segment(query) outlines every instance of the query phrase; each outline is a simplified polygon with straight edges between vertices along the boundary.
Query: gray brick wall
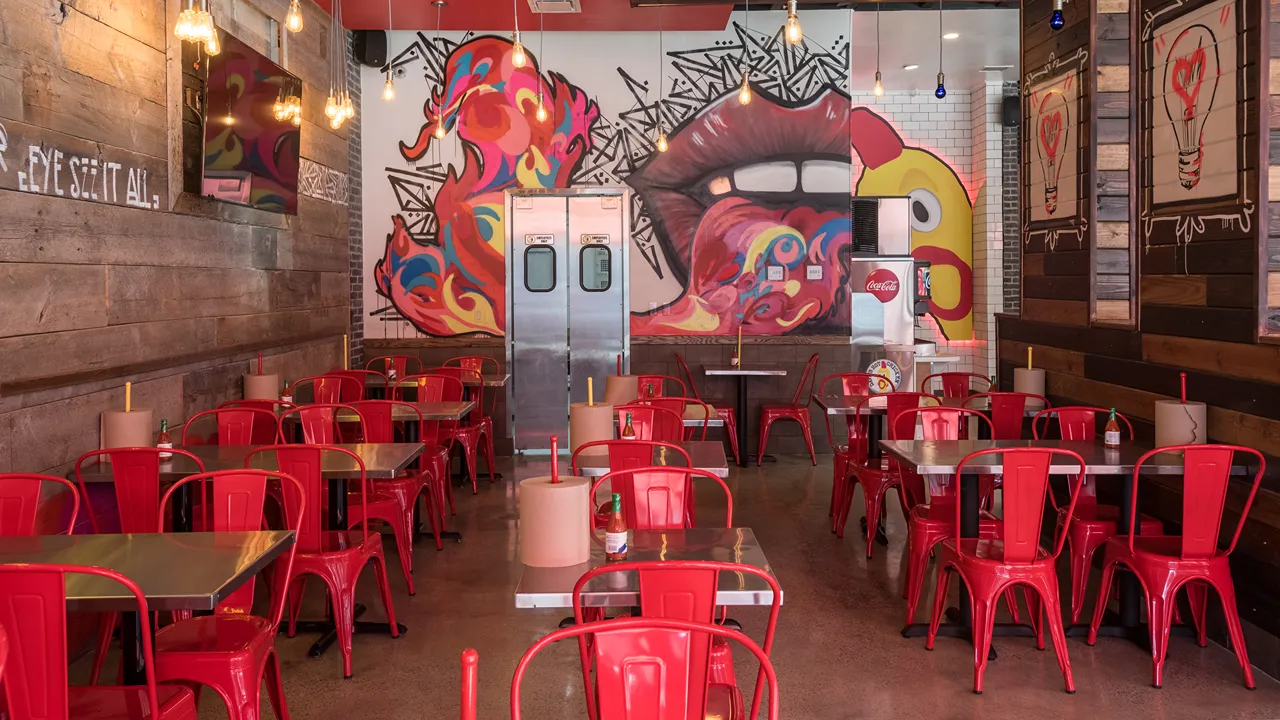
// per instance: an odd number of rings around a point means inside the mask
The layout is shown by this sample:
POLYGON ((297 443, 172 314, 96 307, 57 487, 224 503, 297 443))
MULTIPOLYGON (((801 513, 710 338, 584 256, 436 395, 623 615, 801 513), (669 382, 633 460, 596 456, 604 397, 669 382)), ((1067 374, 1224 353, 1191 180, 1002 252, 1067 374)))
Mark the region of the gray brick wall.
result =
MULTIPOLYGON (((1020 194, 1021 186, 1019 178, 1020 160, 1020 127, 1002 126, 1002 178, 1003 182, 1002 205, 1003 229, 1002 264, 1003 286, 1003 313, 1020 314, 1020 277, 1022 241, 1021 230, 1020 194)), ((1018 82, 1006 81, 1004 85, 1004 97, 1019 96, 1018 82)))
POLYGON ((353 368, 364 367, 363 347, 364 331, 363 300, 363 232, 362 209, 361 130, 362 115, 360 65, 351 50, 354 35, 348 32, 347 81, 357 113, 348 123, 349 168, 348 179, 350 314, 350 363, 353 368))

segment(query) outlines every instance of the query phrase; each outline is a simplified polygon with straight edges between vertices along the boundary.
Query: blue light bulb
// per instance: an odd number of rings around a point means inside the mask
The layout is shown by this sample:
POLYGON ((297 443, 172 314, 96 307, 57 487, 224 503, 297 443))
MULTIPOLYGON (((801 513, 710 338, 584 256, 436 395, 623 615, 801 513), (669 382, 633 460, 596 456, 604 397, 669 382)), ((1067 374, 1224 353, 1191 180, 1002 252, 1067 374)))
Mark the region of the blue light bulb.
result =
POLYGON ((1061 30, 1065 24, 1065 18, 1062 10, 1056 9, 1052 14, 1049 23, 1052 30, 1061 30))
POLYGON ((944 74, 940 72, 938 75, 938 84, 934 94, 937 99, 943 99, 946 97, 945 80, 944 74))

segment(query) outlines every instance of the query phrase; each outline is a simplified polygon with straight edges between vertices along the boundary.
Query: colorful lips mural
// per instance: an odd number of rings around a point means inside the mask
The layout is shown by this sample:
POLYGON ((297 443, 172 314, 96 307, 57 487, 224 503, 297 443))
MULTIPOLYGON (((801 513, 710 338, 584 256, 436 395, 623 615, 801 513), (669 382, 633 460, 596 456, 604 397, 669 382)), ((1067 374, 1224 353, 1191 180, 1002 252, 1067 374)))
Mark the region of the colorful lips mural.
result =
POLYGON ((411 142, 399 145, 402 158, 411 163, 427 155, 438 122, 461 141, 462 168, 451 167, 433 200, 439 228, 434 244, 414 238, 398 214, 374 272, 377 289, 419 332, 442 336, 505 331, 502 191, 512 188, 571 187, 583 163, 602 165, 627 152, 631 170, 616 175, 636 191, 667 265, 684 290, 671 301, 632 316, 633 335, 750 334, 842 334, 850 327, 844 258, 850 249, 850 159, 857 152, 865 168, 855 187, 858 195, 912 197, 913 254, 934 264, 933 310, 949 339, 968 339, 972 336, 971 205, 963 184, 947 164, 926 150, 907 146, 889 124, 866 108, 851 109, 850 97, 834 85, 823 85, 807 101, 784 101, 758 85, 754 102, 741 106, 732 85, 713 96, 669 132, 670 150, 660 155, 643 148, 619 148, 598 142, 602 121, 597 105, 563 76, 540 74, 535 61, 518 70, 510 63, 510 40, 483 36, 463 42, 447 55, 443 84, 423 109, 425 119, 411 142), (540 86, 551 116, 541 124, 534 118, 540 86), (784 280, 768 280, 769 266, 784 267, 784 280), (821 279, 807 280, 806 265, 822 267, 821 279))

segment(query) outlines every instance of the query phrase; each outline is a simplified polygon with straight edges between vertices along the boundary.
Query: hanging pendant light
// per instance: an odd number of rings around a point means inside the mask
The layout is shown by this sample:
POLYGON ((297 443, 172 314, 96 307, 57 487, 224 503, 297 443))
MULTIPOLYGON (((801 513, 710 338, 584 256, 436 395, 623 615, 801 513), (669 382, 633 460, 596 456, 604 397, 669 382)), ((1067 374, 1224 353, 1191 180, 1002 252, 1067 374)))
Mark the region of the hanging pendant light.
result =
POLYGON ((655 144, 658 152, 665 153, 669 148, 669 143, 664 131, 660 129, 655 144))
POLYGON ((752 92, 749 83, 749 35, 750 31, 749 24, 749 2, 745 5, 744 16, 744 53, 741 70, 742 78, 738 96, 738 100, 741 105, 746 105, 750 103, 752 99, 752 92))
MULTIPOLYGON (((437 114, 435 127, 433 131, 433 137, 438 140, 443 140, 447 134, 445 113, 442 108, 437 114)), ((446 0, 433 0, 432 3, 437 9, 437 25, 435 31, 434 44, 439 45, 442 10, 447 4, 446 0)))
POLYGON ((512 55, 512 65, 516 68, 523 68, 527 63, 527 55, 523 46, 520 40, 520 31, 518 25, 518 6, 516 0, 513 0, 513 9, 514 29, 512 37, 513 42, 512 55))
POLYGON ((939 0, 939 65, 939 69, 937 77, 937 86, 934 94, 936 98, 940 100, 946 98, 945 77, 942 67, 943 63, 943 15, 942 0, 939 0))
MULTIPOLYGON (((381 96, 383 101, 388 102, 392 102, 395 98, 394 75, 394 69, 389 60, 386 72, 386 77, 381 96)), ((388 0, 388 26, 387 41, 388 49, 387 56, 390 60, 393 56, 390 50, 391 41, 393 34, 393 20, 391 0, 388 0)))
POLYGON ((347 51, 345 31, 342 24, 342 0, 334 0, 330 32, 331 53, 330 78, 331 87, 324 114, 329 118, 331 128, 337 130, 348 120, 354 117, 356 113, 347 85, 346 72, 347 51))
POLYGON ((745 70, 742 73, 742 80, 738 96, 738 100, 741 105, 746 105, 750 103, 753 97, 751 88, 749 82, 749 71, 745 70))
POLYGON ((655 146, 658 152, 663 153, 669 149, 669 144, 664 130, 662 113, 663 109, 664 81, 664 61, 665 57, 664 44, 663 10, 660 6, 658 11, 659 27, 659 48, 657 69, 658 99, 656 106, 657 128, 658 132, 655 141, 655 146))
POLYGON ((300 5, 299 0, 291 0, 287 14, 285 24, 286 29, 294 34, 302 31, 304 27, 304 20, 300 5))
MULTIPOLYGON (((548 111, 544 103, 544 95, 542 79, 540 73, 535 73, 535 80, 538 85, 537 107, 535 113, 535 118, 539 123, 546 122, 549 116, 548 111)), ((545 44, 545 31, 544 14, 539 14, 540 27, 539 30, 539 59, 543 59, 545 44)))
POLYGON ((212 56, 220 55, 221 49, 217 31, 211 24, 209 37, 204 43, 204 48, 207 55, 212 56))
POLYGON ((447 132, 445 126, 445 122, 443 117, 438 117, 433 135, 437 140, 443 140, 446 136, 447 132))
POLYGON ((803 39, 803 31, 797 13, 797 0, 789 0, 787 12, 788 16, 785 23, 785 29, 784 33, 786 41, 790 44, 795 45, 801 43, 803 39))
POLYGON ((210 40, 214 32, 213 21, 211 15, 203 5, 196 7, 196 0, 189 0, 188 7, 180 13, 175 29, 175 36, 181 40, 196 43, 204 43, 210 40))
POLYGON ((882 97, 884 93, 880 68, 880 10, 877 4, 876 13, 876 64, 875 79, 873 89, 873 95, 876 97, 882 97))
POLYGON ((1054 9, 1049 22, 1051 29, 1056 31, 1061 30, 1065 25, 1065 19, 1063 11, 1065 0, 1055 0, 1054 5, 1054 9))

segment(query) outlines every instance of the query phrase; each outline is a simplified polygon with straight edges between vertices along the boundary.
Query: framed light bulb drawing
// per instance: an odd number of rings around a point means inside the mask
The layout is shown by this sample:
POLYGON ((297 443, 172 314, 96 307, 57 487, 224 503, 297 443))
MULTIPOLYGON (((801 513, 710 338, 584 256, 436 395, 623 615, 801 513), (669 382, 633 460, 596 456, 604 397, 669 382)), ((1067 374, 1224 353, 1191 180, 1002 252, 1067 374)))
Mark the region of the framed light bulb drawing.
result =
POLYGON ((1024 110, 1023 149, 1023 179, 1027 202, 1024 218, 1026 225, 1024 244, 1034 251, 1075 250, 1083 249, 1091 215, 1088 188, 1089 173, 1088 102, 1089 57, 1087 49, 1082 47, 1066 57, 1052 57, 1048 63, 1030 70, 1024 77, 1023 106, 1024 110))
POLYGON ((1139 154, 1140 216, 1144 258, 1154 252, 1173 252, 1178 271, 1188 272, 1189 255, 1184 246, 1200 237, 1214 241, 1250 239, 1258 233, 1259 100, 1265 76, 1249 58, 1259 57, 1257 24, 1261 21, 1258 0, 1164 0, 1144 4, 1138 45, 1142 63, 1139 76, 1141 147, 1139 154))

